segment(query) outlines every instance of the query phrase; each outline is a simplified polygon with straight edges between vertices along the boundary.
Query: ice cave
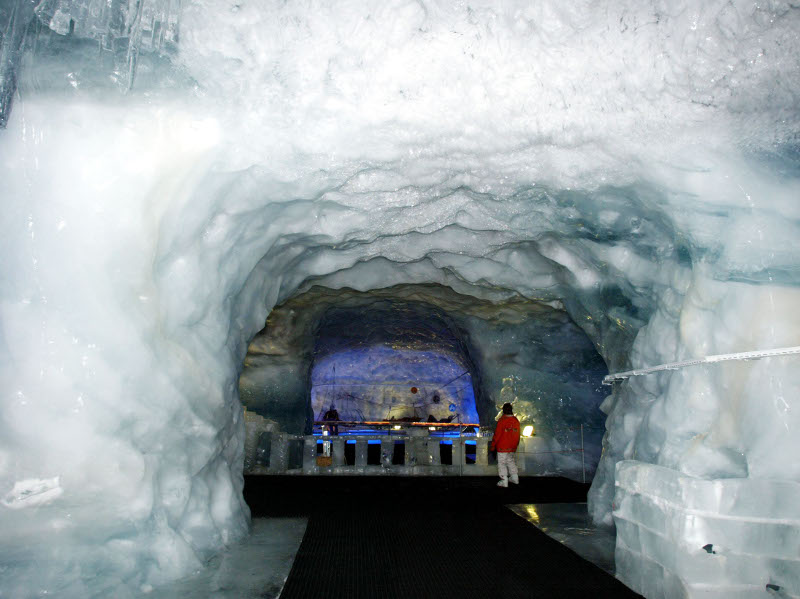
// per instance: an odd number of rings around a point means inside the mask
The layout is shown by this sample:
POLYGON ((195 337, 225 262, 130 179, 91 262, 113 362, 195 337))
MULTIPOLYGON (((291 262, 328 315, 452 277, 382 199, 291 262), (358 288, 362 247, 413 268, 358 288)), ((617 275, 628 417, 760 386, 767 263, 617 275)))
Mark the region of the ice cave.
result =
POLYGON ((284 435, 305 435, 332 403, 343 420, 489 425, 506 401, 550 443, 570 444, 569 432, 585 426, 585 462, 554 463, 564 476, 591 478, 588 506, 595 524, 616 531, 616 577, 645 597, 799 597, 800 593, 800 7, 795 0, 556 1, 312 0, 300 3, 244 0, 0 0, 0 535, 0 597, 137 597, 183 577, 250 533, 250 511, 241 494, 252 445, 244 420, 258 414, 284 435))

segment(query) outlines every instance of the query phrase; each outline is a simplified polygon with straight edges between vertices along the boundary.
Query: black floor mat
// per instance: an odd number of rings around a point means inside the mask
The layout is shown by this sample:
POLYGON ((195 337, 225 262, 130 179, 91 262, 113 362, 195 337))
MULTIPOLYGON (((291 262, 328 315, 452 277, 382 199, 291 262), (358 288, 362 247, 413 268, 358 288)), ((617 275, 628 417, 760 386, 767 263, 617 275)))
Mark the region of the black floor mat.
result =
POLYGON ((639 597, 619 582, 503 507, 509 503, 584 501, 587 486, 562 479, 528 478, 518 487, 497 489, 493 478, 411 478, 323 477, 263 477, 247 480, 245 496, 256 515, 303 513, 309 517, 307 530, 280 599, 313 597, 318 599, 443 598, 621 597, 639 597))

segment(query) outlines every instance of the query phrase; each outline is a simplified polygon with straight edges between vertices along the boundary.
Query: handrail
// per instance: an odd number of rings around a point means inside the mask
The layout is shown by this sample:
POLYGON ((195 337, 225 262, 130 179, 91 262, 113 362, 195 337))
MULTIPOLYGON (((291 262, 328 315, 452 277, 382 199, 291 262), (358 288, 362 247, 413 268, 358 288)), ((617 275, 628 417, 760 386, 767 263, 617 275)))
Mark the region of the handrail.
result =
POLYGON ((350 425, 391 426, 413 426, 436 427, 480 427, 480 423, 455 423, 425 422, 421 421, 417 422, 403 421, 343 421, 325 420, 323 421, 314 421, 314 425, 350 425))
POLYGON ((793 346, 768 350, 764 350, 726 354, 712 355, 701 358, 657 365, 657 366, 640 369, 636 369, 607 375, 602 382, 605 385, 611 385, 616 381, 625 380, 633 376, 640 376, 667 370, 675 370, 685 367, 734 360, 752 360, 785 355, 800 354, 800 346, 793 346))

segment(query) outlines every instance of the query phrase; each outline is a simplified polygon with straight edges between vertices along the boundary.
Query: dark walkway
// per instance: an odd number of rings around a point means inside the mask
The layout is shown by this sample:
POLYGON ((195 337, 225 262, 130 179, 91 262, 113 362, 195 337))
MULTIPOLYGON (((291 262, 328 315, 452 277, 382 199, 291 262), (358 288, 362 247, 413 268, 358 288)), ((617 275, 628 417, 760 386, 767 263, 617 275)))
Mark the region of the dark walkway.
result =
POLYGON ((310 522, 280 599, 311 598, 317 599, 462 598, 640 597, 622 584, 506 509, 504 504, 585 501, 588 486, 557 478, 526 478, 518 488, 498 489, 493 478, 307 477, 246 477, 245 496, 255 516, 307 515, 310 522))

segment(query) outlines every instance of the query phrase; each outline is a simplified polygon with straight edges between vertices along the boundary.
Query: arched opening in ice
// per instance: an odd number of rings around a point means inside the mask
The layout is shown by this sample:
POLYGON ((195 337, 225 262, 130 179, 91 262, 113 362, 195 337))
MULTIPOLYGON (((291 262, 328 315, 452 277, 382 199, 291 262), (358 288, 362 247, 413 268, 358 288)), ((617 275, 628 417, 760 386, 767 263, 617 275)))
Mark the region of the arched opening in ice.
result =
POLYGON ((479 423, 471 374, 452 358, 434 351, 400 349, 381 346, 369 346, 364 348, 340 350, 316 360, 312 368, 310 401, 314 421, 321 421, 328 409, 335 409, 342 420, 356 422, 383 421, 479 423))
POLYGON ((318 422, 333 403, 342 420, 361 422, 388 420, 479 423, 472 374, 474 368, 462 342, 443 315, 423 305, 383 301, 359 309, 332 309, 326 313, 317 329, 310 385, 311 413, 318 422))
POLYGON ((592 477, 600 457, 604 415, 598 408, 608 392, 600 384, 608 369, 592 341, 557 302, 550 304, 521 298, 488 300, 458 292, 439 284, 403 284, 361 291, 314 286, 273 308, 264 327, 250 343, 239 380, 240 401, 250 411, 274 422, 277 429, 294 434, 307 433, 333 400, 341 417, 358 421, 412 418, 476 422, 491 429, 503 403, 511 402, 523 424, 532 424, 553 458, 545 470, 581 480, 592 477))

